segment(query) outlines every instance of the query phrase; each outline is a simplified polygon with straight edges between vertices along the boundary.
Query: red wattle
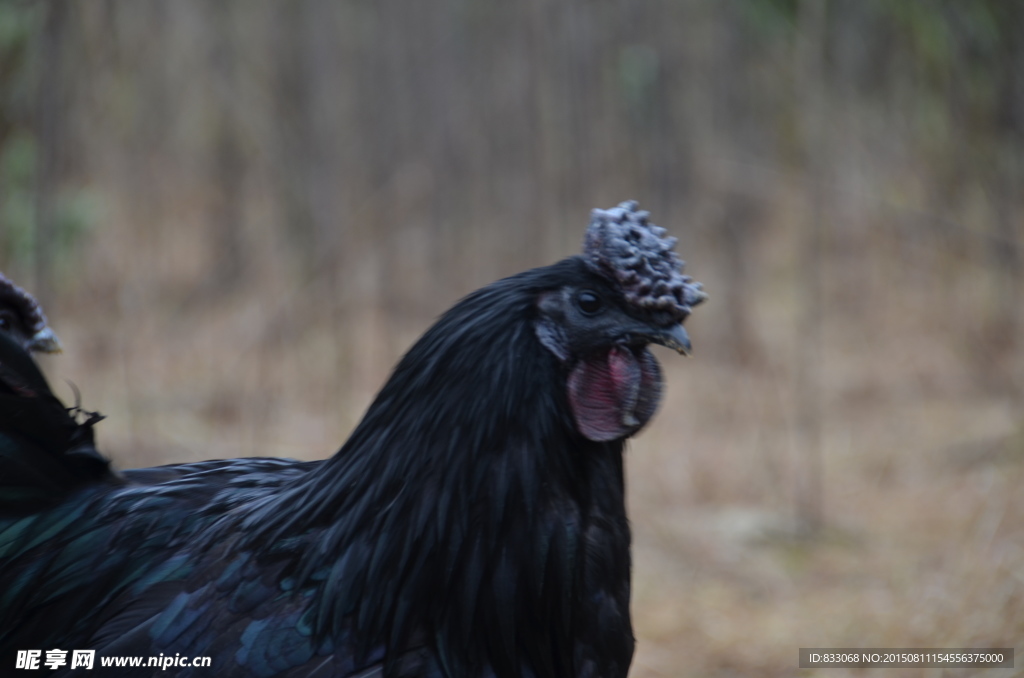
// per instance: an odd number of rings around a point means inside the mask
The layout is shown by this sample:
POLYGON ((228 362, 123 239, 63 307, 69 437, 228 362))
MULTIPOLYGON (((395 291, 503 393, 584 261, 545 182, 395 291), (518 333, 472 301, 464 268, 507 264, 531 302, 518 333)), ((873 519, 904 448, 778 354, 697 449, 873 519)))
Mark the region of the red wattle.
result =
POLYGON ((605 353, 589 356, 576 364, 568 379, 569 401, 578 430, 588 439, 599 442, 619 439, 634 433, 648 421, 660 401, 661 379, 660 368, 653 356, 645 349, 637 356, 628 348, 616 346, 605 353))

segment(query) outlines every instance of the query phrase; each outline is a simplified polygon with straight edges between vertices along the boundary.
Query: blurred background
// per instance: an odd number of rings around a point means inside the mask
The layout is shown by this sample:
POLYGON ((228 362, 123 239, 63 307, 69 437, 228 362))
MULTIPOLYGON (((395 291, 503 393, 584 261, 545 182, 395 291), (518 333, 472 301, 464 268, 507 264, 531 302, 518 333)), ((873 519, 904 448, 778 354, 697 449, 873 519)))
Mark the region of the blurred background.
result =
MULTIPOLYGON (((639 644, 632 676, 793 676, 799 647, 1010 647, 1024 638, 1024 281, 1024 3, 999 0, 689 0, 438 1, 196 0, 0 0, 0 269, 40 298, 66 351, 44 365, 63 398, 74 400, 68 380, 81 388, 84 406, 110 415, 98 430, 102 446, 122 468, 232 456, 326 457, 340 446, 399 356, 454 300, 494 279, 577 252, 591 210, 634 198, 680 241, 679 250, 712 296, 688 323, 697 356, 685 361, 663 352, 668 390, 659 415, 628 451, 630 515, 635 529, 634 618, 639 644)), ((979 675, 972 670, 888 670, 890 676, 979 675)))

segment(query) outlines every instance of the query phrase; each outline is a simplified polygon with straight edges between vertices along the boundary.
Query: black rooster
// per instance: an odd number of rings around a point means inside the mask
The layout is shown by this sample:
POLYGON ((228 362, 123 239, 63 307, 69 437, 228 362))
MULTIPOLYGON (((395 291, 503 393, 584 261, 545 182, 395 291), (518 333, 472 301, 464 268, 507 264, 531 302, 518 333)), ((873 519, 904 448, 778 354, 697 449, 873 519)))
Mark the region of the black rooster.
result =
MULTIPOLYGON (((98 655, 212 657, 212 667, 124 668, 125 675, 232 676, 395 676, 529 678, 626 676, 634 646, 629 613, 630 534, 624 506, 623 441, 644 426, 658 406, 662 377, 649 343, 690 351, 681 322, 705 294, 683 274, 671 240, 631 202, 594 212, 582 255, 498 281, 464 299, 444 315, 405 355, 341 451, 321 463, 258 458, 207 462, 92 476, 40 510, 38 499, 25 506, 16 495, 0 495, 0 660, 10 667, 19 648, 95 649, 98 655)), ((49 408, 49 427, 83 427, 49 408)), ((32 464, 41 445, 24 445, 24 463, 32 464)), ((14 352, 8 341, 0 355, 6 365, 14 352)), ((26 396, 19 406, 32 410, 36 401, 26 396)))
MULTIPOLYGON (((35 299, 0 273, 0 525, 11 517, 35 512, 62 502, 73 489, 109 476, 109 463, 95 450, 91 426, 104 417, 78 408, 67 409, 53 396, 45 379, 28 353, 33 352, 57 353, 61 351, 60 342, 49 327, 42 309, 35 299)), ((0 563, 7 559, 5 547, 0 547, 0 563)), ((7 581, 1 573, 0 581, 7 581)))

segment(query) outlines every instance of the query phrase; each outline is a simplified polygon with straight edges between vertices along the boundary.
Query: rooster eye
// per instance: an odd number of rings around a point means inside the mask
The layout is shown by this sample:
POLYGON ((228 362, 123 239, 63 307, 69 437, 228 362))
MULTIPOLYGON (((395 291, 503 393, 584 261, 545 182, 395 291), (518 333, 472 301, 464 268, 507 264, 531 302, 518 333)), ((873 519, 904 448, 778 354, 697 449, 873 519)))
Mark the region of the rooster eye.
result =
POLYGON ((583 313, 589 315, 595 314, 602 309, 603 303, 600 297, 595 293, 589 290, 584 290, 579 293, 576 299, 578 306, 583 313))

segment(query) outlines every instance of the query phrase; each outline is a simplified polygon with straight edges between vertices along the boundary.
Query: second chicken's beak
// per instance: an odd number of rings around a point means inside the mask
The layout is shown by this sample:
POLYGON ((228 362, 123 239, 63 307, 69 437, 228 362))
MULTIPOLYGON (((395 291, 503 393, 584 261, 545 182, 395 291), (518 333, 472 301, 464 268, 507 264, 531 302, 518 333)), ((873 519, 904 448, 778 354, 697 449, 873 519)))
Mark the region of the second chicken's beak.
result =
POLYGON ((49 327, 45 327, 36 333, 30 340, 27 348, 31 351, 49 353, 62 353, 62 346, 58 338, 49 327))

